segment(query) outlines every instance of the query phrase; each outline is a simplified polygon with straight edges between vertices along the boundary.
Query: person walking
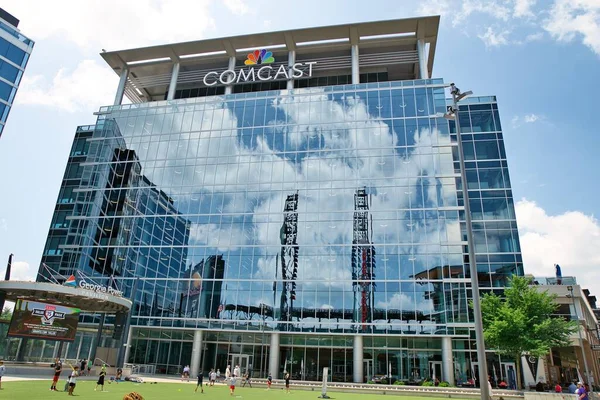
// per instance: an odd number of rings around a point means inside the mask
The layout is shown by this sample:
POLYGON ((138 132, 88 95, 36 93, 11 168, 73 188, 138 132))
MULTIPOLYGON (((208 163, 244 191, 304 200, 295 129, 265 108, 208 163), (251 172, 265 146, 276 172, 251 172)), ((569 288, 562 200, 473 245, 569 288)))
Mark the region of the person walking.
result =
POLYGON ((242 387, 246 387, 245 386, 247 383, 251 389, 252 388, 251 381, 251 374, 250 376, 249 372, 246 372, 244 379, 245 377, 245 379, 243 383, 242 387))
POLYGON ((85 375, 85 370, 87 362, 85 359, 82 359, 81 362, 81 367, 80 372, 81 376, 85 375))
POLYGON ((201 390, 201 393, 204 393, 203 388, 203 374, 202 370, 200 370, 197 376, 197 385, 194 391, 195 392, 197 392, 198 388, 199 386, 201 390))
POLYGON ((215 371, 213 370, 215 369, 211 369, 209 377, 210 382, 210 386, 214 386, 216 380, 216 376, 217 376, 215 371))
POLYGON ((230 365, 227 365, 225 372, 225 380, 228 381, 231 376, 231 370, 230 365))
POLYGON ((236 365, 234 369, 234 374, 233 372, 234 376, 235 376, 239 378, 241 377, 241 370, 239 366, 240 365, 236 365))
POLYGON ((273 374, 269 373, 267 379, 267 388, 268 386, 267 390, 270 390, 272 383, 272 375, 273 374))
POLYGON ((50 390, 53 391, 57 391, 56 386, 62 371, 62 364, 60 360, 56 359, 54 366, 54 373, 52 382, 50 390))
POLYGON ((94 391, 97 391, 98 386, 102 387, 101 388, 101 391, 104 391, 104 386, 106 374, 106 364, 103 364, 103 365, 100 372, 96 387, 95 387, 94 391))
POLYGON ((580 400, 589 400, 588 392, 587 391, 583 383, 582 382, 578 382, 577 386, 578 388, 576 393, 577 395, 577 399, 580 400))
POLYGON ((234 374, 230 379, 229 385, 230 391, 230 396, 233 396, 234 394, 235 389, 237 381, 237 378, 234 374))

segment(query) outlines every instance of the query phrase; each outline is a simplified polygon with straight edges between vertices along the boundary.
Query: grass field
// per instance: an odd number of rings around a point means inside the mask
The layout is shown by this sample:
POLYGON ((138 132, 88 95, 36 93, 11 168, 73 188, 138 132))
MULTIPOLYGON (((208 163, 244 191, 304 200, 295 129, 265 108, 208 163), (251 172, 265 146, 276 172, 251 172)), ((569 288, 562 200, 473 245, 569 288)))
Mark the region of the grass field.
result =
MULTIPOLYGON (((136 384, 127 382, 116 384, 105 385, 105 392, 94 392, 95 382, 91 381, 79 381, 74 392, 76 396, 82 399, 122 400, 124 394, 135 391, 141 394, 145 400, 187 400, 191 399, 220 400, 236 399, 251 400, 280 400, 288 397, 297 400, 313 400, 318 398, 320 391, 292 390, 291 394, 287 394, 279 387, 268 390, 261 388, 236 387, 235 396, 230 396, 228 387, 222 385, 204 388, 204 394, 194 392, 195 384, 181 383, 136 384)), ((45 400, 60 399, 65 400, 70 398, 65 392, 49 392, 49 381, 20 381, 18 382, 2 382, 3 389, 0 393, 0 399, 21 400, 34 400, 41 399, 45 400)), ((374 394, 360 394, 327 392, 332 399, 357 400, 384 400, 390 397, 374 394)), ((416 400, 424 397, 414 396, 393 396, 401 400, 416 400)), ((60 380, 58 388, 64 387, 64 380, 60 380)), ((426 397, 433 400, 433 397, 426 397)))

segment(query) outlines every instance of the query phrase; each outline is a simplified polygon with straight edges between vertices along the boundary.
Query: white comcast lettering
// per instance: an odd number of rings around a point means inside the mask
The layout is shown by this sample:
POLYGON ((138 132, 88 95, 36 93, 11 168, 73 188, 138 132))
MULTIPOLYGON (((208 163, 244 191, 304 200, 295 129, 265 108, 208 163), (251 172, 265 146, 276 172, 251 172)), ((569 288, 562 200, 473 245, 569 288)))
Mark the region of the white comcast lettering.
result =
POLYGON ((296 79, 306 77, 312 77, 313 67, 317 62, 307 62, 303 63, 294 63, 289 69, 283 64, 275 71, 272 66, 268 65, 262 66, 257 70, 253 67, 246 69, 241 69, 237 71, 228 69, 220 73, 216 71, 211 71, 205 74, 203 81, 204 85, 209 86, 213 86, 218 84, 227 85, 243 82, 254 82, 258 79, 260 81, 265 81, 281 79, 296 79), (308 72, 305 71, 308 67, 308 72))

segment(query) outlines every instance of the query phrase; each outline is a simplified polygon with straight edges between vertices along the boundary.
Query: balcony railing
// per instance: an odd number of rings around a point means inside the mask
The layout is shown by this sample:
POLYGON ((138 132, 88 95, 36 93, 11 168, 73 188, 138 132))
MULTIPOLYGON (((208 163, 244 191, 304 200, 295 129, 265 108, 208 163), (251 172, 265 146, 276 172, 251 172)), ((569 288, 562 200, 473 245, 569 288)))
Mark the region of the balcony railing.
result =
POLYGON ((553 277, 533 277, 531 282, 535 285, 577 285, 577 281, 575 277, 567 276, 561 278, 553 277))

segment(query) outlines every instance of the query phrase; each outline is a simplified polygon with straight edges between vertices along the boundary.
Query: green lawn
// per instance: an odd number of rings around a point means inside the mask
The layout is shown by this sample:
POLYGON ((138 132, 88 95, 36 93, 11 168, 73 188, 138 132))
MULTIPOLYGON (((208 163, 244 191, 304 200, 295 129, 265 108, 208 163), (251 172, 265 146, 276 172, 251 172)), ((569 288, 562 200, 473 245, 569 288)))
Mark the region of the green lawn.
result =
MULTIPOLYGON (((234 398, 246 400, 280 400, 289 396, 296 400, 315 400, 320 395, 320 391, 311 391, 297 390, 288 395, 279 387, 273 388, 269 391, 263 388, 236 388, 235 396, 231 398, 228 388, 223 385, 204 388, 205 393, 194 393, 195 384, 177 383, 137 384, 126 382, 118 384, 105 384, 105 392, 94 392, 95 382, 91 381, 78 381, 74 394, 81 399, 121 400, 124 394, 135 391, 143 395, 145 400, 186 400, 190 399, 221 400, 226 400, 234 398)), ((49 392, 50 381, 40 381, 2 382, 3 389, 0 393, 0 399, 21 400, 33 400, 40 399, 47 400, 58 399, 65 400, 69 398, 65 392, 49 392)), ((390 396, 367 394, 341 393, 327 392, 332 399, 357 400, 384 400, 390 396)), ((405 400, 416 400, 424 397, 414 396, 398 396, 394 398, 405 400)), ((59 388, 64 387, 64 380, 59 380, 59 388)), ((430 399, 437 399, 432 397, 426 397, 430 399)))

